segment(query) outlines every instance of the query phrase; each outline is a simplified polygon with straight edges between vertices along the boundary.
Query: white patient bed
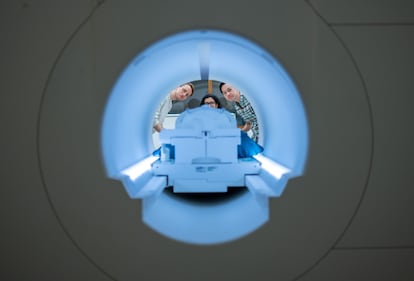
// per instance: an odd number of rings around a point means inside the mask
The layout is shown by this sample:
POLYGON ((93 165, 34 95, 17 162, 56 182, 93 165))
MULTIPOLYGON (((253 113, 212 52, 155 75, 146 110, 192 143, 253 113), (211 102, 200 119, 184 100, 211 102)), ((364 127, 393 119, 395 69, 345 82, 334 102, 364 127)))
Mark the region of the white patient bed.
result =
POLYGON ((187 110, 176 119, 175 129, 165 129, 160 132, 159 137, 161 148, 161 158, 152 165, 152 173, 157 176, 167 176, 167 186, 173 186, 174 192, 226 192, 228 187, 245 186, 245 175, 257 175, 260 170, 260 162, 252 158, 238 158, 237 147, 240 143, 240 129, 237 128, 234 116, 224 109, 216 109, 205 106, 187 110), (169 157, 168 148, 173 149, 173 157, 169 157))

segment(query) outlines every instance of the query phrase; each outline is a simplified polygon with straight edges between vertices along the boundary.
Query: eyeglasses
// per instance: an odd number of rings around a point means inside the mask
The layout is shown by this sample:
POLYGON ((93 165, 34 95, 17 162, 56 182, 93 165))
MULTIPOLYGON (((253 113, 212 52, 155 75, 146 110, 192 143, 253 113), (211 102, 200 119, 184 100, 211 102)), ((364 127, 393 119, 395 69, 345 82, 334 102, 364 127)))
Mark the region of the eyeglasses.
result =
POLYGON ((217 103, 215 102, 204 102, 204 104, 209 105, 213 105, 217 103))

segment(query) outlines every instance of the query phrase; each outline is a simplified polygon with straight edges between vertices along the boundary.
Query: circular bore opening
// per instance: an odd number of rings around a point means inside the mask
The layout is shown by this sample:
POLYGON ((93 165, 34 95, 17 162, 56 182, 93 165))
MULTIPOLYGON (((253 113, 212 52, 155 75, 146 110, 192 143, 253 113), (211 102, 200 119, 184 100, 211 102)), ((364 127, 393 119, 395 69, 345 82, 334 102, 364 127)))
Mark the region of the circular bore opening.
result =
MULTIPOLYGON (((151 135, 148 131, 152 123, 152 114, 169 89, 189 81, 208 80, 223 81, 236 86, 245 94, 255 109, 260 121, 261 136, 260 141, 268 158, 289 168, 289 178, 299 176, 303 173, 307 155, 308 137, 306 114, 298 91, 286 71, 273 57, 259 46, 239 36, 226 32, 206 30, 184 32, 171 36, 156 43, 137 56, 125 69, 113 88, 104 114, 102 130, 102 148, 103 158, 108 176, 115 179, 123 180, 122 170, 144 159, 154 150, 151 135)), ((231 196, 231 200, 224 200, 217 204, 194 203, 195 198, 184 200, 169 195, 167 190, 155 196, 143 198, 143 221, 153 229, 165 236, 183 242, 197 244, 213 244, 227 242, 244 236, 254 231, 268 220, 268 197, 259 198, 250 191, 243 191, 237 196, 231 196)), ((129 186, 124 185, 132 199, 137 185, 129 186)))

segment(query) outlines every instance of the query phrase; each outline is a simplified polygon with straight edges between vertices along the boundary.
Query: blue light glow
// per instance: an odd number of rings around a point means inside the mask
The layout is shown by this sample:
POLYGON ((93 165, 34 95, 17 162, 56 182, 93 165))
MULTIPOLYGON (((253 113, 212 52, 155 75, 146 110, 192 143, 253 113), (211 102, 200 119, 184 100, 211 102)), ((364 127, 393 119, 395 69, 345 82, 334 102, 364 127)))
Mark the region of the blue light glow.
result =
POLYGON ((151 169, 151 165, 160 157, 153 156, 149 156, 143 160, 127 168, 121 172, 123 175, 127 175, 130 179, 130 180, 134 181, 143 174, 151 169))
POLYGON ((276 177, 277 179, 281 179, 283 175, 287 174, 291 171, 289 169, 272 160, 261 154, 257 154, 257 155, 252 156, 261 163, 261 167, 269 173, 276 177))
POLYGON ((256 44, 239 36, 225 32, 211 30, 203 31, 198 30, 180 33, 159 41, 138 55, 123 71, 113 88, 104 113, 102 127, 102 153, 107 175, 111 178, 121 180, 131 198, 143 198, 143 221, 154 230, 170 238, 187 243, 202 244, 211 244, 227 242, 245 236, 258 228, 268 220, 268 198, 280 196, 289 178, 302 175, 304 171, 308 146, 308 129, 305 111, 299 93, 290 77, 279 63, 268 53, 256 44), (249 100, 255 109, 259 122, 261 136, 259 142, 264 148, 263 154, 266 158, 256 159, 263 164, 259 175, 246 175, 246 186, 250 189, 241 196, 216 204, 202 205, 182 200, 159 190, 166 181, 165 177, 154 177, 147 169, 154 159, 149 158, 154 148, 152 141, 152 118, 157 106, 170 90, 186 82, 208 79, 227 82, 236 86, 249 100), (137 163, 145 164, 146 168, 137 174, 135 170, 137 163), (148 188, 149 184, 157 185, 157 188, 148 188), (267 168, 266 161, 274 165, 267 168))

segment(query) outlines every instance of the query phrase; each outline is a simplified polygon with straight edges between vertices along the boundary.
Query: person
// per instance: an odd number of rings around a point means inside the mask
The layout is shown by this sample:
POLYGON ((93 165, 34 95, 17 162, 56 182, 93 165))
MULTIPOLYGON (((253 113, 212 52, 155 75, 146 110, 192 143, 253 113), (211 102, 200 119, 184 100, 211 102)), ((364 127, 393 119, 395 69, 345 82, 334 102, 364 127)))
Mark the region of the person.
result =
MULTIPOLYGON (((238 158, 243 158, 250 157, 259 153, 263 152, 263 147, 258 144, 253 140, 249 137, 245 131, 241 130, 241 142, 239 146, 238 144, 237 150, 238 154, 238 158)), ((214 95, 207 94, 201 99, 200 106, 207 105, 212 108, 222 108, 219 99, 214 95)))
POLYGON ((259 128, 256 115, 253 108, 250 103, 244 95, 240 93, 240 91, 233 86, 227 83, 222 82, 219 86, 220 91, 224 97, 227 101, 234 102, 234 106, 237 114, 242 118, 245 123, 240 129, 245 132, 251 131, 252 134, 251 137, 255 142, 258 142, 259 136, 259 128))
POLYGON ((155 113, 153 121, 153 132, 160 132, 163 128, 163 123, 166 118, 169 111, 171 110, 173 101, 183 101, 193 95, 194 91, 194 85, 191 83, 185 83, 174 89, 173 89, 161 103, 155 113))
POLYGON ((204 105, 208 105, 209 107, 216 108, 221 108, 221 104, 217 96, 209 94, 207 94, 201 98, 200 106, 204 105))

